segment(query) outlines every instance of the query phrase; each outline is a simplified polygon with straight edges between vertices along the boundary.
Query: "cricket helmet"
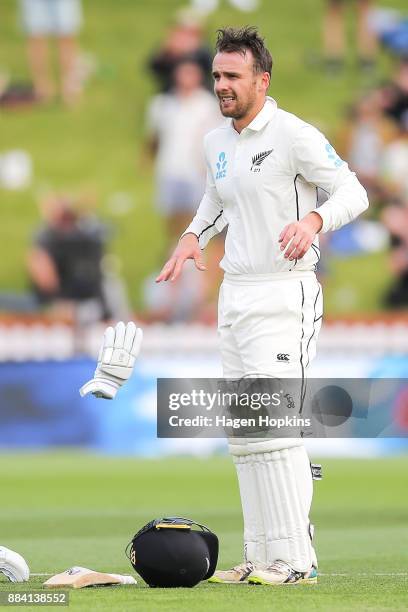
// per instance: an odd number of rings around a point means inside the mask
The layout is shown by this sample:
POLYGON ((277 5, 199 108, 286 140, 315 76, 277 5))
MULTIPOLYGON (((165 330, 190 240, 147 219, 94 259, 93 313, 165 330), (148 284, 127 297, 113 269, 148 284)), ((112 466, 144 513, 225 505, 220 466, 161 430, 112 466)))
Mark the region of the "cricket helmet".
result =
POLYGON ((217 565, 219 544, 217 536, 205 526, 188 519, 180 517, 155 518, 137 532, 127 546, 126 553, 135 570, 150 587, 193 587, 202 580, 206 580, 212 576, 217 565))

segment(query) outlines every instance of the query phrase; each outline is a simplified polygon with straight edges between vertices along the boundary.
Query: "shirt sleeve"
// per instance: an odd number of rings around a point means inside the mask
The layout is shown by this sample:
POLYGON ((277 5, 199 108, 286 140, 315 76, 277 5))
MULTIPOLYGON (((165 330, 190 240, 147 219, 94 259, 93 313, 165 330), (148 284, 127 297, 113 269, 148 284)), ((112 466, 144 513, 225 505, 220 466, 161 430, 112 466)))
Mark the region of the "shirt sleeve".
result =
POLYGON ((367 209, 369 204, 366 192, 354 173, 349 169, 348 164, 339 157, 333 147, 317 129, 308 125, 304 125, 294 139, 291 155, 294 173, 299 174, 307 181, 326 191, 329 197, 316 211, 321 216, 323 223, 321 232, 335 230, 350 222, 367 209))
POLYGON ((204 195, 198 208, 197 212, 192 221, 182 236, 189 233, 193 233, 198 237, 200 248, 204 249, 212 237, 221 232, 227 224, 223 212, 223 205, 218 195, 211 169, 207 160, 207 172, 206 187, 204 195))

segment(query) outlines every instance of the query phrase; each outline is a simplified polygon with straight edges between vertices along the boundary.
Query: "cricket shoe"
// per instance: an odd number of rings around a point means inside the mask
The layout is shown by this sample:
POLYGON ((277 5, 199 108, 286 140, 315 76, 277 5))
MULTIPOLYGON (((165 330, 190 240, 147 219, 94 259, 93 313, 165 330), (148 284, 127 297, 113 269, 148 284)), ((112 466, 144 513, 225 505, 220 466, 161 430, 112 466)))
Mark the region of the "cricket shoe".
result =
POLYGON ((317 570, 313 565, 308 572, 299 572, 290 567, 287 563, 281 560, 277 560, 271 565, 265 569, 254 570, 249 577, 248 581, 250 584, 275 586, 292 584, 317 584, 317 570))
POLYGON ((247 582, 247 579, 251 574, 254 571, 255 567, 251 562, 244 562, 228 570, 222 571, 216 571, 213 576, 209 578, 208 582, 213 583, 236 584, 247 582))

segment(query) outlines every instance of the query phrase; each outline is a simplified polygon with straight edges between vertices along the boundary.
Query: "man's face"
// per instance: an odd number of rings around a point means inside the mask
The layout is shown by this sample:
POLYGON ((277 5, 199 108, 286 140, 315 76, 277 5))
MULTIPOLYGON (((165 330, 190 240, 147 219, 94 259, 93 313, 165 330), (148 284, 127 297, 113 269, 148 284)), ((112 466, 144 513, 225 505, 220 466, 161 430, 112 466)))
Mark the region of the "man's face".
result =
POLYGON ((235 119, 241 119, 251 114, 252 110, 259 101, 264 98, 269 82, 269 73, 254 73, 253 66, 253 58, 252 54, 249 50, 243 55, 237 52, 229 53, 224 52, 216 54, 213 63, 214 90, 219 101, 221 113, 225 116, 235 119))
POLYGON ((173 75, 174 81, 176 88, 181 89, 185 91, 193 91, 197 89, 202 85, 203 79, 203 73, 201 68, 196 63, 192 62, 185 62, 176 67, 173 75))

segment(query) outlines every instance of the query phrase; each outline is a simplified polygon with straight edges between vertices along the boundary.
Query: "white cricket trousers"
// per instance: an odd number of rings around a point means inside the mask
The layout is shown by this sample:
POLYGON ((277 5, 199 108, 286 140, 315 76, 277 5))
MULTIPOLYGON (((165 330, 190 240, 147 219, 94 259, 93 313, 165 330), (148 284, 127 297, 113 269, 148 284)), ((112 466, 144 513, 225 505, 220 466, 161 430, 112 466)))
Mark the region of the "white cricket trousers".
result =
POLYGON ((258 275, 238 275, 226 274, 220 289, 218 317, 218 326, 224 378, 240 378, 246 376, 262 376, 302 378, 316 353, 316 343, 321 324, 322 314, 322 291, 314 272, 293 272, 280 274, 258 275))
MULTIPOLYGON (((322 291, 314 273, 306 271, 264 275, 238 275, 226 274, 220 290, 218 324, 224 379, 238 379, 244 377, 271 377, 304 379, 308 368, 316 352, 316 343, 322 321, 322 291)), ((308 571, 312 563, 318 564, 311 541, 309 517, 313 488, 308 456, 300 438, 252 439, 238 438, 229 440, 229 449, 236 466, 244 519, 244 559, 266 567, 278 559, 288 562, 296 571, 308 571)))

